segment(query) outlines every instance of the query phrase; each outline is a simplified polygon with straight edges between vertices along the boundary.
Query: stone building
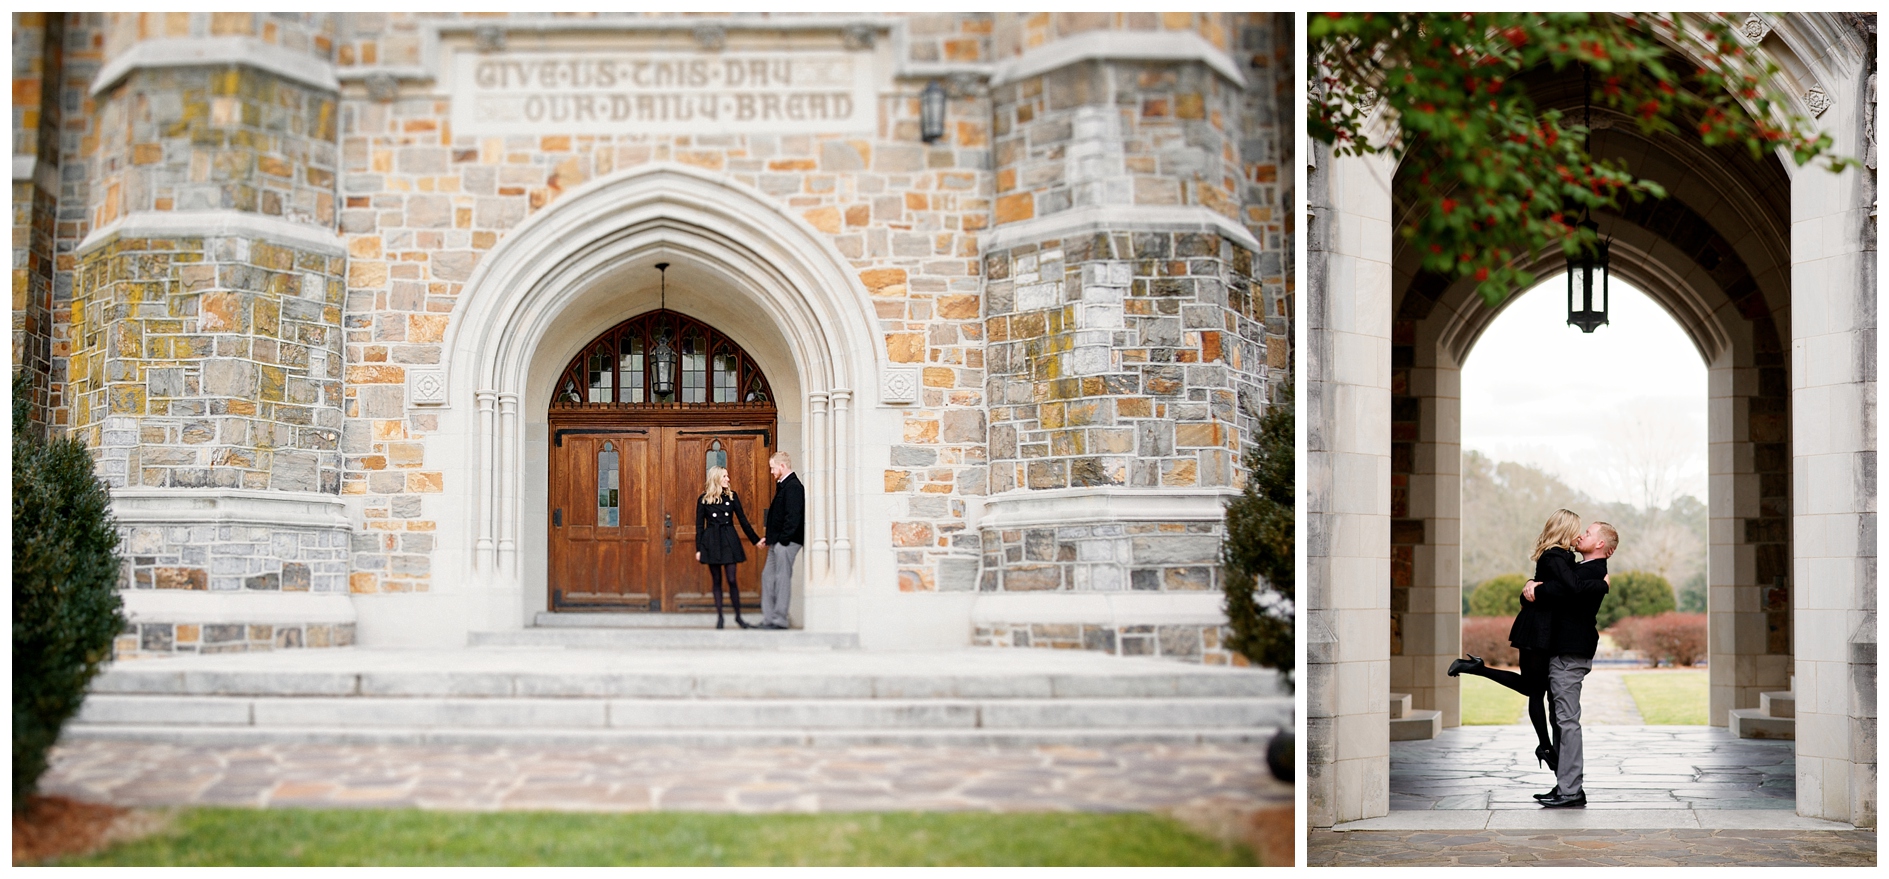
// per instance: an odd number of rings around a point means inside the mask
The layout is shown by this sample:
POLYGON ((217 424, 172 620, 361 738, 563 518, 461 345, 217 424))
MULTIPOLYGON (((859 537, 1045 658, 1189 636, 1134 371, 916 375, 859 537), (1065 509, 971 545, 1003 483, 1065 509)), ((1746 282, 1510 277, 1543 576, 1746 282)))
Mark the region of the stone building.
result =
MULTIPOLYGON (((1777 67, 1792 108, 1865 166, 1834 175, 1818 163, 1799 167, 1784 157, 1702 147, 1694 138, 1642 136, 1635 125, 1596 108, 1592 150, 1664 185, 1670 195, 1594 216, 1611 245, 1612 271, 1662 304, 1693 341, 1709 372, 1709 723, 1724 727, 1768 693, 1795 692, 1796 806, 1800 814, 1874 827, 1876 810, 1876 360, 1877 340, 1875 15, 1754 13, 1742 20, 1744 38, 1777 67)), ((1307 453, 1305 475, 1309 820, 1315 827, 1387 814, 1390 693, 1407 694, 1451 728, 1460 722, 1458 682, 1444 673, 1461 646, 1459 367, 1497 312, 1481 305, 1472 286, 1418 271, 1418 258, 1391 233, 1405 209, 1393 199, 1396 177, 1423 172, 1382 157, 1334 159, 1322 146, 1308 155, 1307 453)), ((1580 73, 1528 72, 1528 87, 1540 106, 1581 111, 1580 73)), ((1566 262, 1557 251, 1526 267, 1542 275, 1558 275, 1566 262)))
MULTIPOLYGON (((885 646, 1070 647, 1225 663, 1217 565, 1223 501, 1240 487, 1242 444, 1291 371, 1290 16, 1252 13, 959 13, 845 16, 115 12, 14 15, 14 368, 28 376, 35 422, 94 448, 126 539, 124 655, 365 645, 464 645, 469 633, 529 627, 543 613, 704 610, 708 586, 689 549, 705 466, 725 463, 754 518, 769 501, 765 456, 785 449, 808 487, 808 540, 798 567, 794 625, 885 646), (943 109, 927 131, 926 93, 943 109)), ((752 601, 761 565, 754 552, 741 580, 752 601)))

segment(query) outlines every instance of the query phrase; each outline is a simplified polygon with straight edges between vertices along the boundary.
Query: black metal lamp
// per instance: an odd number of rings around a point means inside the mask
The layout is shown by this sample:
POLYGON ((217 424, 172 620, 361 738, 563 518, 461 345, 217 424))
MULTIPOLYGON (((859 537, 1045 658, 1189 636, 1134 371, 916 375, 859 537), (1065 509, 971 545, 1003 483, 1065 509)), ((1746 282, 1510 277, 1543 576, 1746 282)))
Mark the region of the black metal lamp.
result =
POLYGON ((937 80, 932 80, 920 94, 921 128, 921 136, 924 142, 931 143, 938 140, 944 136, 947 95, 945 90, 937 80))
MULTIPOLYGON (((665 397, 674 393, 674 375, 677 356, 668 339, 668 328, 659 321, 657 331, 658 335, 650 356, 651 366, 652 396, 657 397, 665 397)), ((666 269, 669 264, 664 262, 655 264, 662 274, 661 305, 658 311, 666 311, 666 269)))
MULTIPOLYGON (((1578 228, 1588 231, 1596 242, 1591 252, 1584 249, 1568 262, 1568 324, 1579 327, 1584 333, 1591 333, 1600 326, 1608 324, 1609 250, 1608 242, 1599 238, 1597 224, 1590 219, 1584 208, 1578 228), (1595 296, 1598 289, 1599 307, 1595 308, 1595 296), (1577 294, 1580 305, 1576 307, 1577 294)), ((1590 69, 1583 64, 1583 88, 1584 150, 1591 155, 1591 138, 1590 69)))
POLYGON ((1568 324, 1579 327, 1584 333, 1591 333, 1600 326, 1608 324, 1609 250, 1608 242, 1598 238, 1598 225, 1585 218, 1578 226, 1596 234, 1596 243, 1593 252, 1583 251, 1568 262, 1568 324), (1595 302, 1598 294, 1598 308, 1595 302))

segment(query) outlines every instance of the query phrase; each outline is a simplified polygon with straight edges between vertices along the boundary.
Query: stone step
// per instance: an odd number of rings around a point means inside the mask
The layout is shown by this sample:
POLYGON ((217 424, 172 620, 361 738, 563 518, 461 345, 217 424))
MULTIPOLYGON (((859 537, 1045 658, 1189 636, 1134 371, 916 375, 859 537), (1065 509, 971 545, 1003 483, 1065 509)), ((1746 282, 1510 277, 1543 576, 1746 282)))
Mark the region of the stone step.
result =
MULTIPOLYGON (((710 629, 714 628, 715 616, 712 612, 636 613, 600 612, 595 613, 541 612, 534 615, 533 626, 539 628, 555 628, 710 629)), ((750 615, 744 605, 744 615, 752 617, 748 622, 755 623, 761 618, 758 609, 750 615)), ((731 613, 726 620, 727 627, 735 627, 731 613)))
POLYGON ((824 729, 802 730, 557 728, 324 727, 289 727, 88 724, 74 721, 64 728, 62 740, 106 739, 217 746, 307 744, 644 746, 783 746, 916 745, 972 747, 1026 747, 1048 745, 1102 746, 1129 743, 1198 744, 1204 743, 1265 745, 1280 731, 1280 727, 1179 728, 1175 727, 987 729, 824 729))
MULTIPOLYGON (((862 656, 855 652, 776 654, 759 663, 750 654, 672 656, 524 650, 511 654, 496 648, 490 651, 462 651, 452 669, 428 661, 413 668, 396 668, 398 658, 383 654, 302 658, 279 653, 243 663, 208 657, 113 663, 93 681, 89 692, 100 695, 469 698, 970 699, 1230 698, 1292 699, 1274 672, 1211 668, 1152 660, 1131 661, 1105 657, 1095 673, 1019 668, 1008 670, 990 663, 906 663, 901 656, 862 656)), ((1018 649, 1018 664, 1073 657, 1033 657, 1018 649)))
POLYGON ((1759 710, 1767 716, 1774 718, 1795 718, 1795 696, 1793 692, 1785 691, 1761 692, 1759 710))
POLYGON ((1735 737, 1760 739, 1795 740, 1794 718, 1786 718, 1767 716, 1761 708, 1731 709, 1729 720, 1730 731, 1735 737))
POLYGON ((582 628, 563 626, 492 632, 473 632, 467 637, 470 647, 558 647, 584 649, 698 649, 770 651, 858 649, 859 643, 857 633, 812 632, 801 630, 741 630, 729 619, 727 629, 713 629, 712 618, 708 627, 686 627, 677 625, 643 628, 634 627, 582 628))
POLYGON ((461 728, 794 730, 847 729, 1111 729, 1166 728, 1218 729, 1281 725, 1290 721, 1289 700, 1229 699, 682 699, 293 697, 185 697, 94 694, 85 701, 76 722, 89 725, 185 725, 202 727, 317 728, 461 728))
POLYGON ((1390 720, 1390 741, 1409 741, 1434 739, 1441 731, 1441 712, 1437 710, 1428 710, 1416 709, 1410 711, 1407 717, 1390 720))
POLYGON ((1390 719, 1395 720, 1408 717, 1412 709, 1412 695, 1394 693, 1390 695, 1389 709, 1390 719))

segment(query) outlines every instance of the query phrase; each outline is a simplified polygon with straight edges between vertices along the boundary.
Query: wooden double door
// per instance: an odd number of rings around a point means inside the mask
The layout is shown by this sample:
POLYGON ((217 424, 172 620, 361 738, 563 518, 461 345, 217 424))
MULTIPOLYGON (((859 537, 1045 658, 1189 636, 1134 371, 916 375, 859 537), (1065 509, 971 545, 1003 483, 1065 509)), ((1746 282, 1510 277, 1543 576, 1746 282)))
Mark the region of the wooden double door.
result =
MULTIPOLYGON (((764 517, 774 489, 767 462, 774 445, 775 423, 771 413, 764 417, 657 421, 604 412, 571 412, 562 417, 554 410, 551 416, 549 588, 552 612, 673 612, 711 610, 714 606, 707 567, 695 561, 695 511, 710 466, 724 466, 757 533, 764 533, 764 517)), ((738 567, 742 609, 758 608, 760 573, 766 550, 747 544, 748 561, 738 567)))

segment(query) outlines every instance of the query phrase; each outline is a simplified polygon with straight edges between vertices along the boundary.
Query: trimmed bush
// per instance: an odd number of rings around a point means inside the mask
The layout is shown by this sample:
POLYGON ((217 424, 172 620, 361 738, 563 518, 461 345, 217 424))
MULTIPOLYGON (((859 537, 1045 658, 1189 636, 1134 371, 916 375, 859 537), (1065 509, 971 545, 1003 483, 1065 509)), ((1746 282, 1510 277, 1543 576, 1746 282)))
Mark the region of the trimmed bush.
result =
POLYGON ((1521 593, 1527 578, 1521 574, 1511 573, 1493 577, 1476 586, 1470 594, 1467 601, 1468 615, 1479 617, 1515 617, 1521 609, 1521 593))
POLYGON ((1655 660, 1682 667, 1691 667, 1705 657, 1707 649, 1707 615, 1667 612, 1641 619, 1639 624, 1641 645, 1638 649, 1655 660))
POLYGON ((1519 651, 1509 644, 1509 632, 1513 621, 1507 618, 1480 616, 1463 618, 1461 627, 1462 653, 1482 657, 1487 665, 1515 668, 1519 666, 1519 651))
POLYGON ((1247 454, 1248 480, 1241 496, 1228 504, 1226 514, 1226 536, 1222 549, 1225 607, 1231 632, 1226 645, 1256 665, 1280 670, 1289 684, 1294 667, 1294 473, 1295 469, 1293 405, 1289 395, 1269 406, 1260 421, 1255 442, 1247 454))
POLYGON ((1644 571, 1626 571, 1612 574, 1609 592, 1599 608, 1596 623, 1598 629, 1607 630, 1620 620, 1630 616, 1651 616, 1674 610, 1676 606, 1673 588, 1665 578, 1657 574, 1644 571))
POLYGON ((1623 651, 1638 651, 1640 647, 1641 623, 1648 618, 1638 617, 1628 617, 1619 621, 1605 631, 1617 648, 1623 651))
POLYGON ((65 722, 80 708, 88 683, 110 655, 113 640, 126 626, 116 588, 120 576, 119 537, 111 517, 109 492, 93 473, 93 457, 81 442, 67 438, 44 440, 31 433, 27 417, 28 394, 19 375, 14 377, 12 537, 13 541, 12 643, 13 727, 13 805, 22 809, 47 766, 47 756, 65 722))

